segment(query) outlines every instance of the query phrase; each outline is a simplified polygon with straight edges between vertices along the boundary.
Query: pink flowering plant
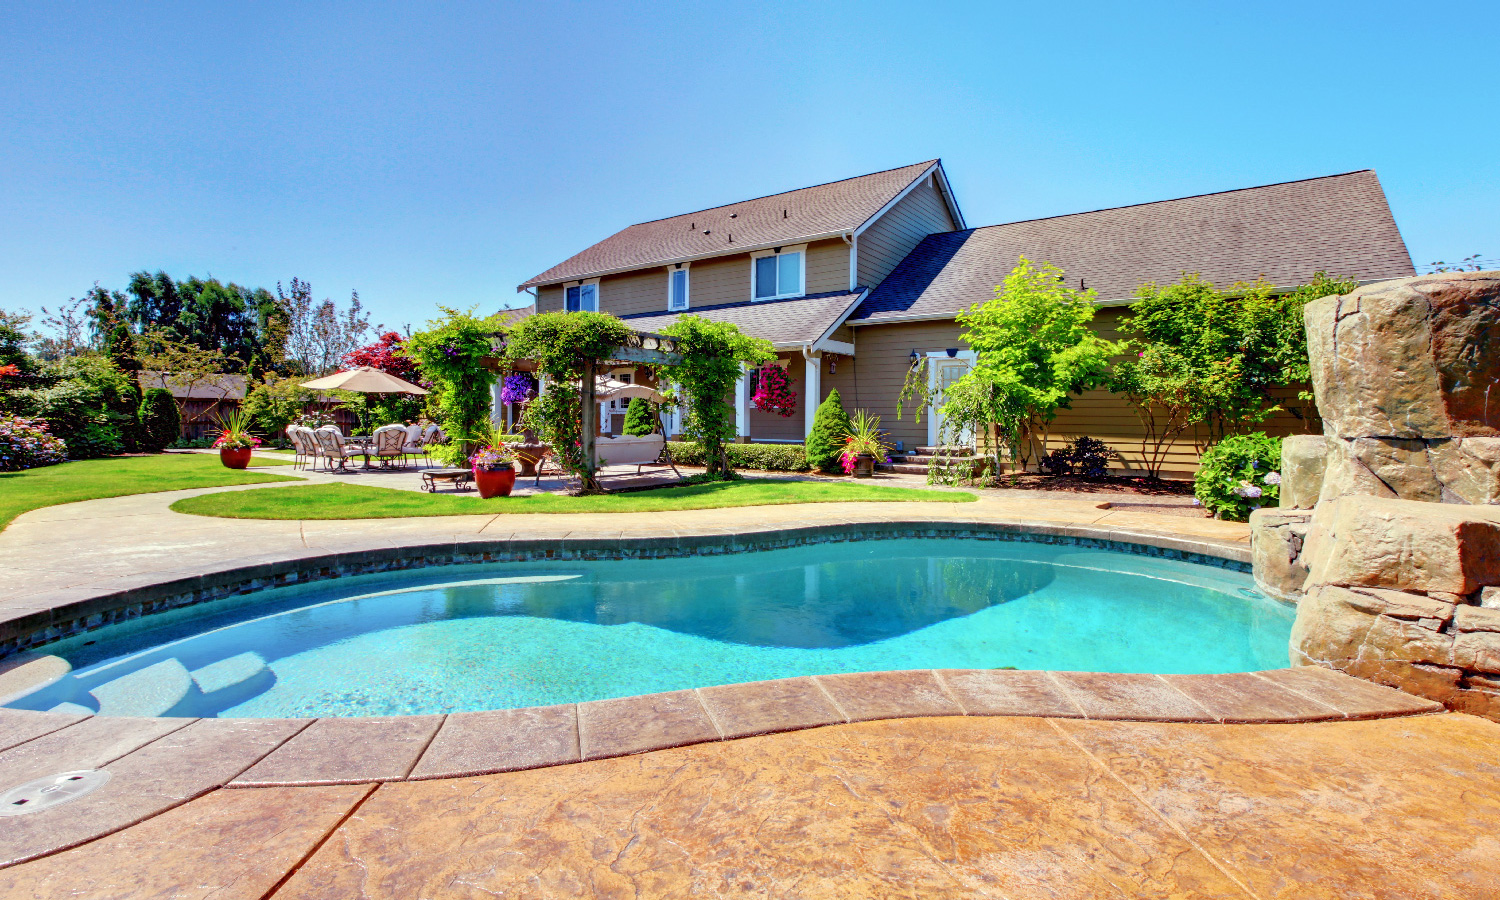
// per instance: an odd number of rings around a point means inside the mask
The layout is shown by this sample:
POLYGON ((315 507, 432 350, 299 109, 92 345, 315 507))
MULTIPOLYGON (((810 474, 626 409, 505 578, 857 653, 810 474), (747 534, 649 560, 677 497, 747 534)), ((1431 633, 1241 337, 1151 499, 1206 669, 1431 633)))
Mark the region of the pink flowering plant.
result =
POLYGON ((796 411, 796 393, 790 390, 790 384, 786 369, 778 365, 770 364, 758 369, 757 388, 752 399, 755 406, 764 411, 773 412, 783 417, 791 417, 796 411))
POLYGON ((219 418, 220 434, 211 447, 215 449, 252 449, 260 446, 263 441, 249 432, 249 417, 244 414, 242 410, 235 410, 226 417, 219 418))
POLYGON ((879 461, 887 460, 890 449, 879 429, 880 418, 862 410, 857 410, 850 420, 850 430, 839 458, 840 465, 846 475, 852 475, 857 467, 857 461, 860 456, 869 456, 879 461))
POLYGON ((15 416, 0 416, 0 471, 17 471, 60 463, 66 460, 66 444, 48 431, 48 423, 44 419, 15 416))

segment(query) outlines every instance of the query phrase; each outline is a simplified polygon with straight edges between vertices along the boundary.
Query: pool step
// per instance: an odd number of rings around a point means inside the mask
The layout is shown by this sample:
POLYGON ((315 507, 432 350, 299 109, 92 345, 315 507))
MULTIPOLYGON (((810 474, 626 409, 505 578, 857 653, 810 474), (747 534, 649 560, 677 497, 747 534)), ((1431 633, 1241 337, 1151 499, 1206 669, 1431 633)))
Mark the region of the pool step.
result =
POLYGON ((97 712, 91 707, 69 701, 60 703, 46 710, 51 713, 66 714, 93 715, 97 712))
POLYGON ((216 712, 239 704, 269 689, 275 682, 275 675, 261 656, 253 651, 248 651, 191 671, 191 676, 203 695, 202 702, 205 708, 210 708, 216 712))
POLYGON ((189 671, 176 658, 164 660, 95 687, 89 692, 99 704, 99 714, 110 716, 146 716, 191 715, 202 693, 189 671))

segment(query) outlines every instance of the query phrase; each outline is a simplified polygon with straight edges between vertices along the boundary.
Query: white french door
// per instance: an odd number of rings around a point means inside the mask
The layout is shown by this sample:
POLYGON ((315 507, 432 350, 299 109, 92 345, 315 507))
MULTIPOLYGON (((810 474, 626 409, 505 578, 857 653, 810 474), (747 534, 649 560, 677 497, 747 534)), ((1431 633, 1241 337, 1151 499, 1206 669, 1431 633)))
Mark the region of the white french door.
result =
MULTIPOLYGON (((928 385, 929 395, 932 399, 928 409, 928 446, 936 446, 942 433, 942 419, 939 409, 943 401, 942 392, 969 371, 975 360, 974 351, 961 350, 951 357, 946 351, 928 352, 928 385)), ((974 437, 969 429, 959 434, 946 436, 952 444, 966 446, 973 443, 974 437)))

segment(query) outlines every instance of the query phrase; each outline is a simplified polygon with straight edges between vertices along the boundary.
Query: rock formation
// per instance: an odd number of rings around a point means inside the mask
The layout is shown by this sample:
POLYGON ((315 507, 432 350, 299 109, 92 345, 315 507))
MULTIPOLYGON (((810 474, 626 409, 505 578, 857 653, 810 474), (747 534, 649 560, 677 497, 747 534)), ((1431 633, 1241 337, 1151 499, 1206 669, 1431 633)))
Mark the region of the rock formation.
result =
POLYGON ((1325 435, 1290 438, 1283 445, 1281 508, 1258 510, 1251 518, 1255 578, 1266 593, 1299 604, 1290 647, 1293 663, 1325 665, 1500 720, 1500 272, 1439 274, 1385 282, 1309 303, 1305 312, 1312 377, 1325 435))

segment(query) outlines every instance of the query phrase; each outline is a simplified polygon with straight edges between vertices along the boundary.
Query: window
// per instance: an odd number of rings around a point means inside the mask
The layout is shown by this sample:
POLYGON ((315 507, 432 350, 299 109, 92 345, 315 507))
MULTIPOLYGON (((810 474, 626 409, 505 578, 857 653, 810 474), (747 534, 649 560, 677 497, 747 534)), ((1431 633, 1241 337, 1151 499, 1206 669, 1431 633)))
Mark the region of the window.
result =
POLYGON ((689 309, 689 272, 686 267, 669 269, 668 300, 668 311, 683 311, 689 309))
POLYGON ((801 296, 804 292, 804 270, 805 244, 794 248, 780 248, 755 255, 752 261, 752 300, 762 300, 801 296))
POLYGON ((580 284, 566 287, 565 292, 565 311, 598 311, 598 281, 591 281, 580 284))

